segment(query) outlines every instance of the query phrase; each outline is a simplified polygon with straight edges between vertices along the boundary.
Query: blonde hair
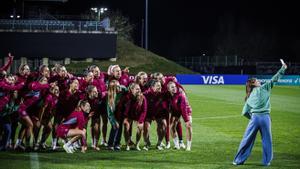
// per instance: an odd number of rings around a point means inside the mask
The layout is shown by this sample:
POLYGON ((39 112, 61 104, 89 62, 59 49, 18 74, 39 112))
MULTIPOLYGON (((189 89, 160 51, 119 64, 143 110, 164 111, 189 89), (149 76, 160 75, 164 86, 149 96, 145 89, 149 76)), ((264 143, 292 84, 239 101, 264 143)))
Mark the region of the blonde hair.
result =
POLYGON ((137 72, 139 73, 135 76, 135 82, 139 84, 140 83, 141 77, 145 75, 148 76, 146 72, 142 71, 141 72, 137 72))
MULTIPOLYGON (((136 97, 139 105, 142 105, 144 100, 144 96, 142 93, 140 94, 136 97)), ((135 86, 139 86, 139 84, 135 83, 131 83, 129 86, 130 91, 132 94, 132 90, 133 90, 135 86)))
POLYGON ((111 80, 110 82, 109 80, 108 87, 108 105, 111 107, 115 107, 115 99, 117 91, 117 82, 119 81, 115 80, 111 80))
MULTIPOLYGON (((20 73, 24 70, 25 66, 29 66, 28 67, 30 66, 27 64, 23 64, 21 65, 20 65, 19 69, 19 73, 20 73)), ((30 69, 30 68, 29 67, 29 69, 30 69)))
POLYGON ((119 65, 110 65, 108 68, 107 74, 109 75, 113 75, 113 72, 115 68, 120 67, 119 65))

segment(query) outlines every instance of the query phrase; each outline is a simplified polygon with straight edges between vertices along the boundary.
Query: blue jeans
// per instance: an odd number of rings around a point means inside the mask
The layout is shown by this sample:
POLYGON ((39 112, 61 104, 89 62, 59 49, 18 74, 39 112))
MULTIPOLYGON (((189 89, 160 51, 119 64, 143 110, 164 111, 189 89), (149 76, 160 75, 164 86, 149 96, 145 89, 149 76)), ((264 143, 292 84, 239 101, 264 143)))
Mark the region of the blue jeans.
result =
POLYGON ((262 161, 263 165, 269 165, 273 157, 272 143, 271 126, 270 114, 257 114, 253 113, 245 132, 237 153, 233 161, 237 164, 243 164, 247 159, 250 155, 254 144, 257 132, 259 131, 261 135, 262 139, 263 156, 263 160, 262 161))
POLYGON ((109 137, 108 144, 109 147, 113 147, 120 146, 121 139, 122 133, 122 127, 123 129, 122 125, 123 126, 121 122, 121 126, 120 124, 118 129, 114 129, 112 126, 111 128, 109 137))
POLYGON ((11 129, 11 123, 8 123, 3 120, 1 116, 0 118, 0 124, 2 124, 3 132, 4 132, 3 135, 2 139, 0 143, 0 150, 5 150, 9 140, 11 137, 12 130, 11 129))

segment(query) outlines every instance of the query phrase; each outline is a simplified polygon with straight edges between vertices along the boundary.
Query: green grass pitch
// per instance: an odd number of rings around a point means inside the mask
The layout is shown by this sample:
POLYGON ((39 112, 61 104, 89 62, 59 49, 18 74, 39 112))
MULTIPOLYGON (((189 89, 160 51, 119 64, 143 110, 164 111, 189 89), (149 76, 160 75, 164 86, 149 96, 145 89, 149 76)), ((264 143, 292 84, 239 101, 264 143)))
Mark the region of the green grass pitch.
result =
MULTIPOLYGON (((144 151, 127 151, 113 152, 102 149, 99 153, 89 149, 85 155, 77 151, 75 154, 68 154, 62 151, 56 152, 23 153, 17 152, 0 152, 0 168, 7 169, 25 169, 29 168, 56 169, 82 168, 87 169, 108 168, 197 168, 218 169, 237 168, 241 169, 248 168, 266 168, 261 165, 262 153, 260 135, 258 134, 252 153, 250 157, 243 166, 233 166, 232 161, 240 142, 246 127, 248 120, 240 115, 241 110, 243 106, 245 91, 244 86, 185 86, 190 103, 193 109, 193 134, 192 151, 188 152, 181 150, 169 150, 159 151, 155 149, 156 140, 156 136, 155 132, 156 124, 152 123, 151 133, 152 147, 148 152, 144 151)), ((272 126, 274 157, 272 163, 268 168, 280 168, 285 169, 300 168, 300 87, 290 87, 274 86, 271 98, 271 109, 272 126)), ((185 135, 185 126, 183 132, 185 135)), ((143 147, 143 140, 141 144, 143 147)))

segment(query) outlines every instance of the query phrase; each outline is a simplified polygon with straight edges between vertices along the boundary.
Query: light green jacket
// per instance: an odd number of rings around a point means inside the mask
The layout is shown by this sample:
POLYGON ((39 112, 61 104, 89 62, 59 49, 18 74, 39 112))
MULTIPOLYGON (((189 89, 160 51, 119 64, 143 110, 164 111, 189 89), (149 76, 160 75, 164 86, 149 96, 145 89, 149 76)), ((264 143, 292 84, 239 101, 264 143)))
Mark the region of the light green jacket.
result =
POLYGON ((280 70, 272 77, 271 81, 269 81, 265 83, 259 87, 255 87, 251 93, 249 97, 245 103, 242 111, 242 115, 243 115, 250 119, 252 113, 263 114, 270 113, 271 107, 270 102, 270 98, 271 90, 274 84, 274 82, 277 82, 283 75, 285 71, 285 68, 282 66, 280 70))

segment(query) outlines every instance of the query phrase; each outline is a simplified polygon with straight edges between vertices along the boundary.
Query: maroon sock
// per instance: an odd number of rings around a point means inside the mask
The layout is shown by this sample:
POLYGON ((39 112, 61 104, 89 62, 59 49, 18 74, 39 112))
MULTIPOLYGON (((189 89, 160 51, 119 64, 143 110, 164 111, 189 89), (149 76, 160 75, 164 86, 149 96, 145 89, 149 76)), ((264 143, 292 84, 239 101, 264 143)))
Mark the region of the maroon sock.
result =
POLYGON ((182 133, 182 127, 181 122, 178 122, 177 127, 176 125, 176 129, 178 134, 179 141, 182 140, 183 140, 182 133))

